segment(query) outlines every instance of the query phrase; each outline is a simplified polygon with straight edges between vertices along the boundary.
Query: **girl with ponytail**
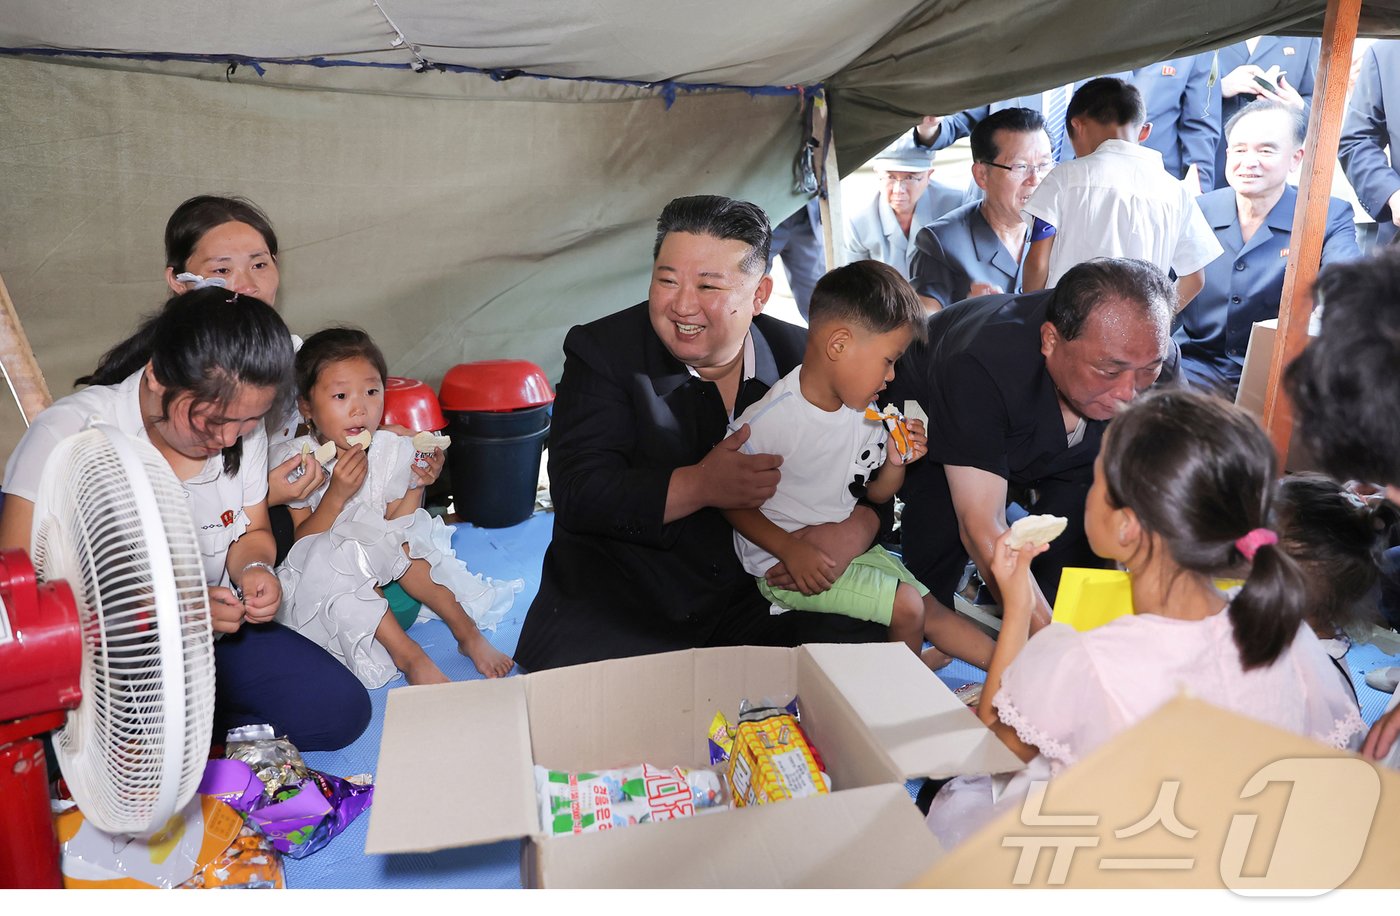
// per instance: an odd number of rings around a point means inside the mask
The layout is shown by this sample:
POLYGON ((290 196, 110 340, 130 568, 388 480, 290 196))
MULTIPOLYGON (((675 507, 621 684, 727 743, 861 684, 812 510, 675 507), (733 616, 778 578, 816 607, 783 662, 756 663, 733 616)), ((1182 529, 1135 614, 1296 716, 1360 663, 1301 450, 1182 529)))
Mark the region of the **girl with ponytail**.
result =
POLYGON ((1227 709, 1342 749, 1366 725, 1306 620, 1307 593, 1301 569, 1282 547, 1270 517, 1275 486, 1275 456, 1267 437, 1248 414, 1222 400, 1193 391, 1167 389, 1139 397, 1110 422, 1085 507, 1085 530, 1094 553, 1123 565, 1131 576, 1135 613, 1085 633, 1055 623, 1028 637, 1033 600, 1029 564, 1045 545, 1012 548, 1008 530, 995 544, 992 568, 1003 597, 1003 623, 983 691, 978 715, 1028 764, 993 805, 987 777, 958 778, 933 798, 928 825, 947 847, 963 840, 998 812, 1021 804, 1032 781, 1048 779, 1183 692, 1227 709), (1238 590, 1220 591, 1219 579, 1244 580, 1238 590))

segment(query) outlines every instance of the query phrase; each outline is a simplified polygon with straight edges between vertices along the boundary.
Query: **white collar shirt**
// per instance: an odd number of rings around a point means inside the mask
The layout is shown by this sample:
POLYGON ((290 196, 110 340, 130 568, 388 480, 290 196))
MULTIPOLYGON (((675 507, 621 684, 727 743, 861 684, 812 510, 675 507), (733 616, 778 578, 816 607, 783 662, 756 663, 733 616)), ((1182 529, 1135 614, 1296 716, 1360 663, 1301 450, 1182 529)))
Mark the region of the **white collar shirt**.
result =
POLYGON ((1055 166, 1022 210, 1028 224, 1033 216, 1057 228, 1045 285, 1054 286, 1069 267, 1096 257, 1140 258, 1183 277, 1205 267, 1224 251, 1189 191, 1165 171, 1159 151, 1113 138, 1103 142, 1093 154, 1055 166))

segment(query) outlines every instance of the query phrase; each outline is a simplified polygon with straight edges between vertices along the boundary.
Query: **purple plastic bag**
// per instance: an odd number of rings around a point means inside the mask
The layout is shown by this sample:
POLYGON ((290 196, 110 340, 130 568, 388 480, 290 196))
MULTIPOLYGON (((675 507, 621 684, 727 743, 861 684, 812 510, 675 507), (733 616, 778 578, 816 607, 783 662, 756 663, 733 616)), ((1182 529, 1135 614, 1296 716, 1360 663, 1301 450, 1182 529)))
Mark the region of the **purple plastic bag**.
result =
POLYGON ((299 785, 282 787, 273 797, 266 797, 262 784, 247 763, 237 760, 210 760, 199 788, 199 793, 214 795, 247 816, 271 839, 276 849, 292 858, 302 858, 320 849, 333 837, 341 832, 372 803, 373 785, 360 785, 314 770, 299 785))

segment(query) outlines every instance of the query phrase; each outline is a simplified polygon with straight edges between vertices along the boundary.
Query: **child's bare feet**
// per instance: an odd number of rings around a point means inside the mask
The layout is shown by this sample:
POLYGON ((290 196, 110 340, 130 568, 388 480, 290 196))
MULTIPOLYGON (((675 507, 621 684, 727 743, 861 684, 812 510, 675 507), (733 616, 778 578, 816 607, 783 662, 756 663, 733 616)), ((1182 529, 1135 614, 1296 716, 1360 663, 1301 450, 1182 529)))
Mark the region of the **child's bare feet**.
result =
POLYGON ((402 669, 410 685, 417 685, 450 683, 450 679, 445 675, 431 659, 424 655, 422 657, 409 661, 402 669))
POLYGON ((470 659, 482 675, 488 678, 495 678, 507 676, 514 666, 513 659, 501 652, 491 645, 479 631, 475 629, 458 642, 459 651, 470 659))
POLYGON ((935 647, 930 647, 921 651, 920 656, 922 660, 930 670, 936 671, 946 666, 951 663, 952 658, 939 650, 935 647))

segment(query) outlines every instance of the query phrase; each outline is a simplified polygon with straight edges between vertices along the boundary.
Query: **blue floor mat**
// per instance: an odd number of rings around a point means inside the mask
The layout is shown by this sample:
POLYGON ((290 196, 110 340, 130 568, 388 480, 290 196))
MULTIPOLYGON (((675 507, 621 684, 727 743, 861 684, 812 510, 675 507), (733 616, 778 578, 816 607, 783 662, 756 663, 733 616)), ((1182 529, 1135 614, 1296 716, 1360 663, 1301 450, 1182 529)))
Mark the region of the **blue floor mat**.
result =
MULTIPOLYGON (((287 885, 296 888, 519 888, 519 841, 423 854, 365 856, 364 847, 369 817, 368 811, 320 851, 302 860, 285 860, 287 885)), ((509 529, 484 529, 465 524, 455 526, 452 546, 472 571, 499 579, 524 579, 525 585, 504 620, 488 638, 495 647, 511 655, 517 645, 523 619, 537 592, 543 555, 552 534, 553 514, 540 513, 509 529)), ((366 732, 350 746, 334 752, 311 752, 303 755, 309 767, 340 776, 375 772, 381 740, 387 692, 407 684, 402 678, 370 692, 374 715, 366 732)), ((482 678, 471 662, 457 651, 456 640, 440 620, 416 622, 408 632, 453 681, 482 678)), ((452 786, 425 786, 423 791, 453 791, 452 786)))
MULTIPOLYGON (((518 840, 426 854, 367 856, 363 852, 370 813, 363 814, 324 848, 303 860, 285 860, 288 887, 336 889, 504 889, 520 887, 518 840)), ((553 515, 541 513, 512 528, 486 529, 457 524, 453 539, 454 548, 472 571, 502 579, 522 578, 526 583, 503 622, 489 638, 494 646, 509 654, 515 651, 524 617, 538 590, 542 559, 552 534, 553 515)), ((374 713, 368 729, 355 743, 339 751, 306 753, 304 757, 310 767, 339 776, 375 772, 382 732, 387 691, 406 685, 402 679, 370 692, 374 713)), ((469 660, 457 653, 456 642, 443 623, 435 620, 416 623, 409 632, 452 680, 473 680, 481 677, 469 660)), ((1400 657, 1390 657, 1370 646, 1354 646, 1346 656, 1365 719, 1369 724, 1383 711, 1391 696, 1365 686, 1365 673, 1373 668, 1400 664, 1400 657)), ((936 673, 950 689, 985 680, 982 670, 955 660, 936 673)), ((424 786, 423 791, 452 791, 452 786, 424 786)), ((916 795, 921 780, 906 784, 912 797, 916 795)))

